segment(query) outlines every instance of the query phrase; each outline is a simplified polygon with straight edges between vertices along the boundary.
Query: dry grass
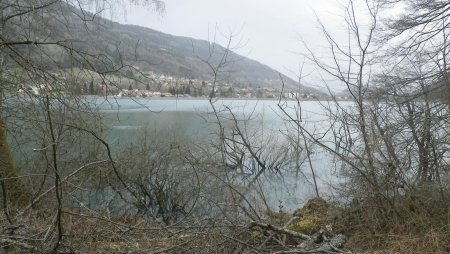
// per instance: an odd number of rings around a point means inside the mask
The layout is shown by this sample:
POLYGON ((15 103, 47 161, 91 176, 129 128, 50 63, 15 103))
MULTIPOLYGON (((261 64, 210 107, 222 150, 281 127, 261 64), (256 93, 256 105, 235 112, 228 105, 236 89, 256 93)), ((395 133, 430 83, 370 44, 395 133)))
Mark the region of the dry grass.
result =
MULTIPOLYGON (((267 236, 250 231, 247 227, 248 221, 236 221, 232 224, 220 220, 196 221, 184 221, 169 227, 154 223, 149 223, 135 218, 119 217, 109 217, 104 214, 94 214, 85 209, 64 207, 63 217, 64 235, 59 251, 73 253, 210 253, 271 252, 267 236)), ((370 199, 342 208, 333 207, 333 211, 341 211, 335 222, 336 230, 349 236, 345 248, 357 253, 450 253, 450 195, 432 195, 425 192, 420 195, 410 195, 395 199, 394 206, 388 207, 387 203, 393 203, 389 199, 386 204, 380 204, 370 199)), ((51 206, 39 206, 14 221, 14 225, 25 225, 20 229, 12 234, 5 231, 9 224, 3 213, 0 213, 1 238, 14 240, 19 244, 4 243, 0 244, 2 251, 17 252, 29 251, 18 245, 23 244, 31 246, 38 252, 46 253, 51 249, 56 239, 54 229, 55 208, 51 206)), ((271 223, 281 225, 291 214, 275 214, 267 216, 271 223)))
MULTIPOLYGON (((246 241, 250 240, 248 230, 243 227, 223 226, 212 226, 205 223, 181 223, 170 227, 166 227, 156 224, 140 222, 123 217, 116 217, 110 218, 99 215, 87 215, 78 208, 66 209, 63 215, 64 235, 59 252, 64 253, 231 253, 243 249, 248 249, 252 246, 246 241)), ((51 249, 56 238, 55 237, 53 225, 54 211, 51 207, 41 207, 26 214, 13 224, 21 225, 21 229, 11 234, 2 233, 0 239, 12 239, 16 244, 0 243, 0 252, 5 251, 12 253, 31 252, 31 249, 23 248, 23 244, 34 247, 34 252, 41 253, 48 253, 51 249)), ((2 213, 0 219, 0 226, 2 230, 10 226, 2 213)))
POLYGON ((345 227, 346 234, 350 237, 346 247, 360 253, 450 253, 450 192, 437 195, 435 191, 428 189, 401 197, 394 200, 386 200, 386 204, 380 204, 372 200, 360 203, 357 205, 349 207, 343 211, 341 222, 345 227))

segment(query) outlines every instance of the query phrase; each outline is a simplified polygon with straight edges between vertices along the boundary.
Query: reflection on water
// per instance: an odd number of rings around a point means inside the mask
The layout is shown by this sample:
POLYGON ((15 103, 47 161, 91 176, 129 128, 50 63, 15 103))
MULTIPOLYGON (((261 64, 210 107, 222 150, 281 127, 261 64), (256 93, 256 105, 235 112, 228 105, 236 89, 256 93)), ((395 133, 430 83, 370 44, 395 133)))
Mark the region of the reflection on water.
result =
MULTIPOLYGON (((216 118, 212 113, 212 108, 207 100, 189 99, 182 100, 168 99, 146 99, 134 100, 129 98, 111 99, 106 100, 99 97, 90 97, 89 101, 93 106, 99 109, 108 127, 106 133, 106 138, 117 159, 130 146, 138 146, 142 141, 143 133, 146 139, 158 138, 152 142, 165 142, 165 144, 181 139, 180 143, 187 142, 206 147, 217 140, 219 131, 216 118)), ((264 147, 271 157, 278 156, 271 149, 277 149, 278 145, 290 145, 287 134, 295 130, 295 125, 287 121, 277 105, 278 101, 234 100, 217 100, 214 105, 224 119, 228 119, 223 122, 225 128, 233 126, 229 109, 236 117, 245 121, 239 122, 244 132, 250 136, 255 146, 264 147)), ((299 169, 294 165, 288 163, 282 169, 280 174, 269 172, 263 174, 255 184, 255 190, 248 194, 249 200, 253 196, 264 197, 273 210, 281 206, 286 210, 293 210, 297 208, 314 195, 311 172, 308 163, 302 163, 299 169)), ((336 181, 333 173, 334 165, 330 155, 313 146, 312 164, 318 179, 319 190, 322 194, 333 194, 328 184, 336 181)), ((315 132, 325 129, 329 126, 325 120, 326 116, 320 102, 307 101, 302 103, 302 120, 308 130, 315 132)), ((70 145, 69 148, 60 146, 60 151, 77 162, 82 163, 81 159, 92 160, 81 156, 79 151, 85 147, 89 142, 96 143, 90 136, 81 141, 75 132, 66 132, 64 137, 70 145)), ((20 144, 16 146, 15 154, 20 168, 27 170, 38 160, 33 160, 33 156, 40 156, 46 151, 34 152, 33 148, 40 148, 39 140, 35 140, 27 145, 20 144)), ((91 195, 95 198, 83 196, 83 199, 92 200, 94 204, 107 203, 111 202, 111 190, 105 188, 105 193, 91 192, 82 193, 82 195, 91 195)), ((237 181, 249 183, 254 175, 241 171, 237 181)), ((295 102, 291 101, 284 105, 288 113, 295 115, 295 102)), ((77 163, 64 165, 70 171, 77 167, 77 163)), ((41 173, 45 165, 36 165, 37 170, 41 173)), ((39 137, 29 132, 30 136, 35 139, 39 137)), ((254 198, 255 202, 261 202, 259 198, 254 198)), ((83 152, 89 155, 89 150, 83 152)), ((259 205, 264 208, 264 203, 259 205)))
MULTIPOLYGON (((122 98, 107 102, 99 99, 95 102, 105 116, 111 128, 107 136, 109 142, 118 148, 137 142, 143 129, 160 134, 163 129, 175 133, 177 137, 188 137, 197 143, 205 144, 217 137, 218 127, 215 123, 215 117, 211 114, 212 109, 207 100, 191 100, 159 99, 135 100, 128 98, 122 98)), ((294 167, 285 169, 282 175, 270 173, 263 175, 257 183, 259 187, 259 193, 265 197, 273 209, 281 205, 284 210, 292 210, 298 207, 314 195, 311 173, 309 163, 302 163, 300 175, 294 167)), ((231 109, 233 113, 241 119, 248 119, 245 126, 248 133, 256 133, 264 138, 270 136, 279 142, 286 138, 283 134, 294 127, 283 120, 283 115, 277 105, 278 101, 234 100, 220 100, 215 103, 216 108, 226 117, 225 106, 231 109)), ((333 164, 330 155, 315 149, 312 158, 312 163, 318 177, 319 191, 323 193, 333 194, 327 184, 333 181, 333 164)), ((308 101, 302 103, 302 110, 303 120, 309 123, 307 127, 313 132, 326 127, 323 121, 326 117, 319 102, 308 101)), ((286 110, 295 115, 294 102, 287 102, 286 110)))

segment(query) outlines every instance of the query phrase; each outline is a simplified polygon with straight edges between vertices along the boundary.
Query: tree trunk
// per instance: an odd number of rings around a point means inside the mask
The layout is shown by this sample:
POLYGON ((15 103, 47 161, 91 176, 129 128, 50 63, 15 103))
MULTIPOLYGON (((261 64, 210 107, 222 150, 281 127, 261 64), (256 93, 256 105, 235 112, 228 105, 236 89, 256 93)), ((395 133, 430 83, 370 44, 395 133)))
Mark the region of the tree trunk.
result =
POLYGON ((30 200, 30 194, 22 183, 20 178, 18 178, 18 174, 15 165, 8 143, 7 138, 7 131, 6 124, 3 118, 0 115, 0 176, 2 183, 2 190, 3 194, 2 197, 7 197, 3 201, 4 206, 9 202, 15 205, 22 206, 26 205, 30 200))

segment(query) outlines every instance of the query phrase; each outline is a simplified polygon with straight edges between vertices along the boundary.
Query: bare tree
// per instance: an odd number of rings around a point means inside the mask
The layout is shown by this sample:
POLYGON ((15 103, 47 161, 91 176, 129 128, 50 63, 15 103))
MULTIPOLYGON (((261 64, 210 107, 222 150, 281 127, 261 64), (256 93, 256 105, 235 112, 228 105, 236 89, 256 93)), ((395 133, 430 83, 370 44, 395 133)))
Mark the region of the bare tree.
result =
POLYGON ((382 191, 379 185, 376 173, 376 155, 374 150, 377 139, 371 134, 370 125, 370 119, 367 102, 367 95, 371 82, 371 67, 374 63, 374 38, 377 26, 378 13, 380 9, 379 5, 373 5, 368 1, 362 1, 361 5, 357 4, 353 1, 348 1, 345 11, 345 19, 349 36, 346 45, 340 45, 332 36, 322 23, 321 27, 324 37, 329 46, 331 61, 326 62, 319 58, 316 53, 307 47, 308 52, 305 56, 317 66, 324 74, 332 77, 344 85, 352 100, 354 107, 349 108, 335 99, 332 106, 324 108, 330 117, 330 123, 332 127, 328 130, 334 137, 336 143, 329 143, 324 140, 325 133, 318 135, 313 135, 303 127, 304 132, 320 146, 340 159, 357 175, 370 185, 374 192, 382 196, 382 191), (361 28, 357 14, 362 4, 370 18, 370 24, 361 28))
MULTIPOLYGON (((88 134, 108 149, 107 143, 102 140, 98 131, 89 128, 83 117, 96 115, 95 110, 89 106, 89 102, 78 96, 83 79, 73 79, 73 69, 78 69, 77 77, 92 77, 94 72, 105 84, 109 77, 108 74, 120 71, 129 66, 121 62, 113 65, 111 59, 100 52, 91 52, 74 36, 77 24, 83 26, 87 34, 96 26, 96 15, 102 11, 105 5, 114 4, 108 1, 77 1, 49 0, 15 1, 10 0, 0 2, 0 142, 1 151, 0 172, 4 212, 11 224, 19 217, 12 217, 8 203, 12 201, 15 208, 24 208, 17 215, 23 214, 27 210, 34 206, 53 190, 55 194, 55 213, 43 241, 54 240, 51 248, 54 253, 60 248, 63 235, 63 205, 66 201, 64 194, 69 179, 87 167, 97 164, 92 158, 76 163, 73 157, 67 162, 70 144, 65 143, 71 138, 78 137, 88 134), (34 150, 43 153, 47 163, 39 173, 45 176, 40 187, 36 190, 30 190, 34 183, 26 186, 22 180, 31 178, 17 172, 8 142, 7 135, 15 132, 26 132, 25 125, 37 134, 40 129, 42 146, 34 150), (48 188, 47 176, 54 179, 53 186, 42 192, 42 188, 48 188), (97 13, 89 13, 86 8, 95 3, 97 13), (52 239, 53 233, 56 228, 56 237, 52 239), (68 170, 74 166, 78 168, 73 171, 68 170), (6 124, 15 126, 8 129, 6 124)), ((131 1, 135 4, 150 5, 161 11, 165 8, 163 1, 131 1)), ((33 142, 37 141, 35 136, 33 142)))
POLYGON ((400 0, 395 1, 378 1, 388 6, 393 7, 401 4, 404 10, 404 14, 384 20, 385 26, 384 32, 381 37, 380 41, 390 46, 387 52, 389 55, 388 59, 394 64, 402 64, 404 60, 407 65, 411 58, 421 59, 422 69, 427 68, 420 78, 432 81, 417 95, 425 92, 433 94, 439 94, 438 98, 449 101, 448 93, 449 87, 448 71, 449 41, 448 42, 450 9, 448 1, 432 0, 422 0, 418 1, 400 0), (429 63, 425 68, 424 63, 429 63))
MULTIPOLYGON (((302 130, 308 140, 333 156, 342 184, 339 189, 354 213, 347 218, 350 226, 368 232, 388 232, 392 230, 407 231, 418 226, 410 224, 414 215, 443 221, 448 209, 437 204, 448 201, 448 186, 442 179, 447 179, 448 149, 448 101, 446 97, 447 60, 447 3, 442 1, 347 1, 345 8, 345 21, 349 39, 343 42, 334 37, 324 24, 319 23, 328 49, 326 53, 316 51, 305 44, 306 51, 305 56, 318 70, 320 81, 326 83, 329 79, 344 86, 350 101, 340 101, 334 96, 330 102, 321 102, 329 120, 326 127, 320 133, 316 128, 315 133, 306 127, 295 114, 283 111, 290 122, 302 130), (394 2, 403 2, 408 7, 416 7, 410 13, 395 20, 381 20, 382 14, 394 2)), ((446 233, 442 232, 442 240, 446 233)))

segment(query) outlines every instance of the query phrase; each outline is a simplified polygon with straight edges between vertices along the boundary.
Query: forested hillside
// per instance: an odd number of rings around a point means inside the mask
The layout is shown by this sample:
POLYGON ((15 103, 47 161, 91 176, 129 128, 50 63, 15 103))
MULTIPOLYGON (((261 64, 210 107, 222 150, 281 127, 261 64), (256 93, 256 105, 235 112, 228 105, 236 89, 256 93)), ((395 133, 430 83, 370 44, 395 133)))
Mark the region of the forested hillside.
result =
MULTIPOLYGON (((211 42, 184 37, 170 35, 147 28, 131 25, 125 25, 105 19, 86 11, 67 4, 62 4, 58 12, 50 13, 40 17, 27 28, 26 36, 41 38, 45 42, 53 42, 46 46, 46 57, 39 56, 36 60, 43 61, 48 68, 67 68, 71 67, 92 68, 100 72, 113 69, 121 70, 128 66, 144 71, 151 71, 155 73, 190 79, 210 80, 214 75, 208 63, 215 65, 219 62, 225 51, 228 55, 228 63, 222 68, 218 78, 223 82, 245 87, 281 87, 282 79, 287 87, 297 86, 295 81, 285 75, 281 75, 276 71, 267 66, 245 56, 241 56, 233 52, 233 44, 227 49, 211 40, 211 42), (88 54, 89 64, 86 57, 79 54, 63 54, 62 50, 82 51, 88 54)), ((24 36, 25 34, 14 30, 24 28, 19 26, 15 27, 6 27, 4 32, 24 36)), ((304 87, 303 92, 312 93, 319 93, 314 88, 304 87)))

